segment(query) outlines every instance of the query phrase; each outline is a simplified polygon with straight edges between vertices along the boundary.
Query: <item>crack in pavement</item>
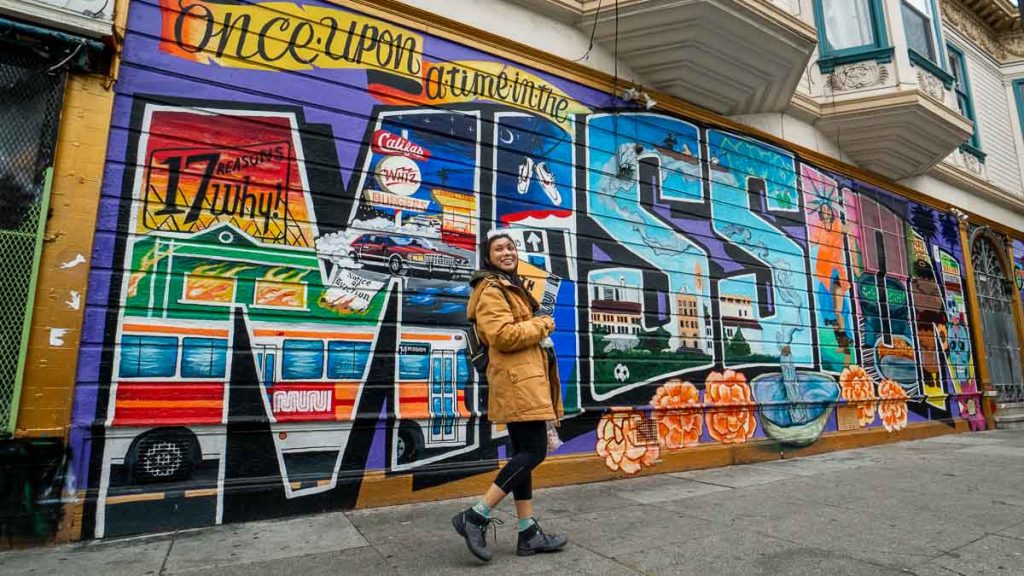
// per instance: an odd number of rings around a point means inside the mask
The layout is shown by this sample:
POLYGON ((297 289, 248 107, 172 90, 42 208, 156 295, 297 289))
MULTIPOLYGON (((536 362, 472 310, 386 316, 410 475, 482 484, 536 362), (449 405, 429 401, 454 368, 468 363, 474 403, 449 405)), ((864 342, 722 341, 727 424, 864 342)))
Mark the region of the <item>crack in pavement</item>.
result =
POLYGON ((170 542, 161 564, 160 568, 157 573, 161 576, 165 575, 166 566, 170 555, 175 543, 177 537, 178 531, 174 531, 171 536, 170 542))

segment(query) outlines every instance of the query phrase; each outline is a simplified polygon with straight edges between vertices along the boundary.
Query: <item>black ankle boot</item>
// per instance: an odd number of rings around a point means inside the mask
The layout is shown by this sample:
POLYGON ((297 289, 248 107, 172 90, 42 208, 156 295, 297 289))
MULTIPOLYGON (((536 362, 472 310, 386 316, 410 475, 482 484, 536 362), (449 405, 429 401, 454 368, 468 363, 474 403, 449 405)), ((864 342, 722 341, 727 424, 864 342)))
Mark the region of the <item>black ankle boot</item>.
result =
POLYGON ((519 532, 517 550, 518 556, 527 556, 539 553, 556 552, 565 546, 567 542, 567 537, 560 535, 549 535, 545 533, 536 522, 533 525, 525 530, 519 532))
POLYGON ((486 537, 488 527, 494 524, 502 524, 500 520, 493 518, 487 518, 470 508, 453 517, 452 524, 456 532, 463 537, 470 552, 480 560, 489 561, 493 555, 486 537))

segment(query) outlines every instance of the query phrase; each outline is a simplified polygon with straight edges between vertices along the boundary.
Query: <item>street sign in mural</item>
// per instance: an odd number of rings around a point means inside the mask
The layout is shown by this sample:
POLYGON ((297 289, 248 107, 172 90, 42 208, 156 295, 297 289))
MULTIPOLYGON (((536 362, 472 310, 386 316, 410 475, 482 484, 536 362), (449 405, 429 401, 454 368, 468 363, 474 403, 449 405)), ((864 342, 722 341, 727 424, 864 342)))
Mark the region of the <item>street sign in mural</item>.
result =
POLYGON ((630 475, 660 465, 673 454, 757 442, 800 447, 851 428, 894 432, 921 422, 980 422, 956 219, 859 181, 822 169, 775 145, 696 121, 642 110, 585 86, 325 2, 235 3, 206 0, 132 4, 108 163, 79 378, 75 461, 92 494, 87 528, 100 537, 388 502, 496 469, 508 439, 486 419, 486 386, 466 359, 466 306, 480 238, 496 227, 508 227, 519 249, 523 274, 559 327, 553 335, 566 407, 559 455, 572 455, 607 473, 630 475))

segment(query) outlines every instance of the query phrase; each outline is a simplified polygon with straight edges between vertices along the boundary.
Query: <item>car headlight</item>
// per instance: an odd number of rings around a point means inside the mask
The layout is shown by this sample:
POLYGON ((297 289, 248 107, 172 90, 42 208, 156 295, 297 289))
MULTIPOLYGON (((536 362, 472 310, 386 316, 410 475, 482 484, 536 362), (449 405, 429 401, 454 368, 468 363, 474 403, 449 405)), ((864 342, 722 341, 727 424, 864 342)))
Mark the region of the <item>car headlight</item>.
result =
POLYGON ((420 254, 413 254, 409 256, 409 260, 420 262, 424 261, 424 255, 420 254))

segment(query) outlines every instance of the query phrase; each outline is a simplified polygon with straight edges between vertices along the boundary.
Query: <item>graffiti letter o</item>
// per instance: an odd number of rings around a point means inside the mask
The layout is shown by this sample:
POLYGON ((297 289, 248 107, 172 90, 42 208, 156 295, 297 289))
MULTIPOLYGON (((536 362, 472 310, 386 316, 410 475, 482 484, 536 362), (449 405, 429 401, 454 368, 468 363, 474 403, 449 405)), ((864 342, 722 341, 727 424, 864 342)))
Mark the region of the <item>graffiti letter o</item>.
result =
POLYGON ((183 50, 190 53, 197 53, 204 50, 212 35, 212 30, 214 22, 210 9, 202 4, 194 4, 187 6, 183 5, 185 0, 179 0, 179 5, 181 11, 175 21, 174 30, 176 44, 183 50), (202 35, 202 39, 193 46, 187 45, 183 36, 183 30, 185 26, 186 18, 202 18, 205 22, 205 28, 202 35), (198 12, 202 14, 192 14, 193 11, 198 12))

